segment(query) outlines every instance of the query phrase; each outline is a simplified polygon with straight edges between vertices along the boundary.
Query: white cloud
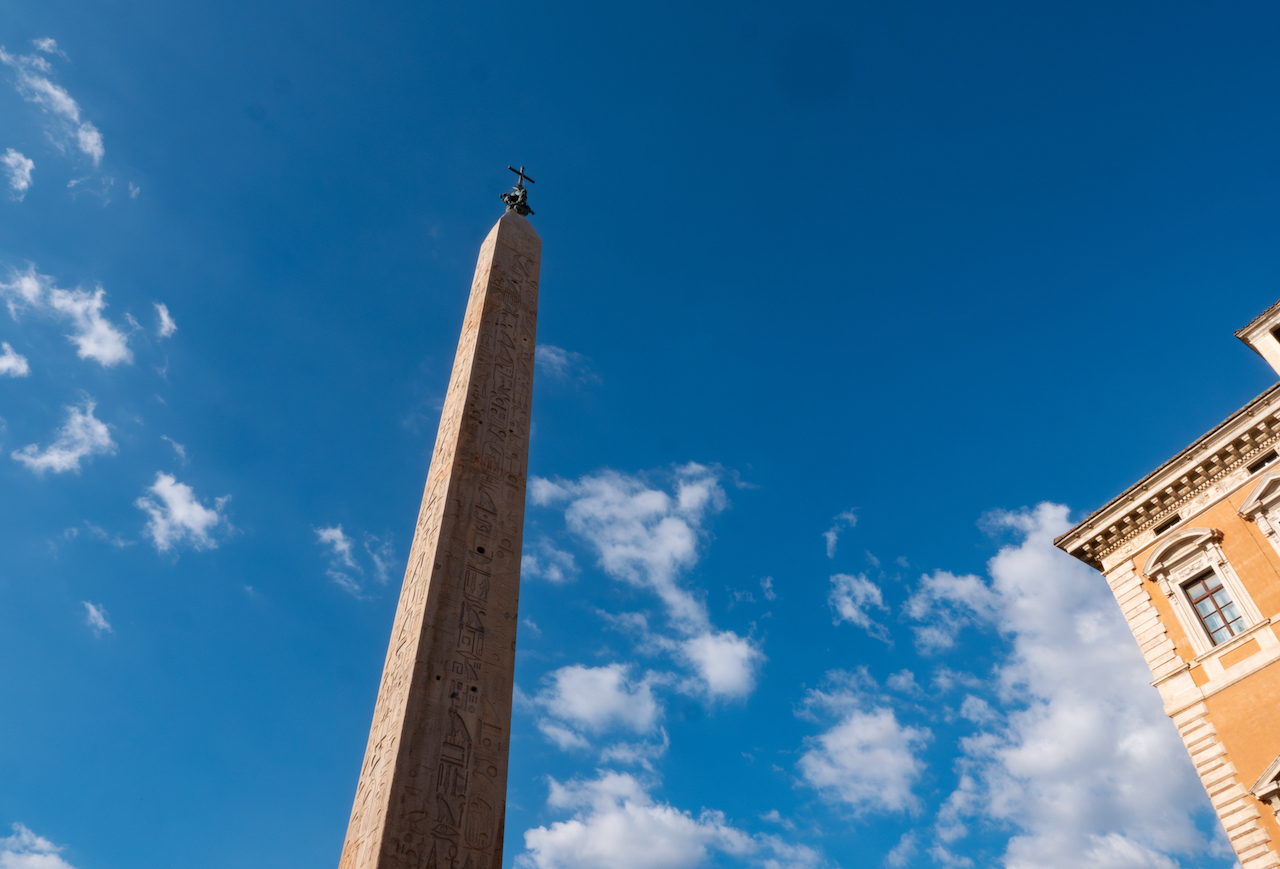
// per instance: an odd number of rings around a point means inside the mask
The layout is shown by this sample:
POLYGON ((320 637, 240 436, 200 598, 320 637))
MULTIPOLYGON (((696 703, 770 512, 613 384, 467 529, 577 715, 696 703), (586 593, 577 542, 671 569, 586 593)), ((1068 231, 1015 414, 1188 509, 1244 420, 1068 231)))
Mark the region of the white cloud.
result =
POLYGON ((32 43, 36 49, 47 54, 52 54, 60 56, 67 60, 67 54, 59 48, 55 40, 49 37, 32 39, 32 43))
POLYGON ((9 148, 0 159, 0 163, 5 167, 9 175, 10 196, 19 202, 25 198, 25 194, 32 184, 32 173, 35 167, 34 161, 26 157, 19 151, 9 148))
POLYGON ((136 185, 132 182, 129 182, 128 187, 128 194, 131 199, 135 199, 141 194, 141 188, 136 185))
POLYGON ((11 270, 9 281, 0 283, 0 297, 4 298, 11 314, 16 321, 20 310, 31 309, 71 322, 73 332, 66 337, 77 347, 77 353, 81 358, 92 359, 107 367, 132 361, 132 353, 128 347, 126 335, 102 315, 106 306, 104 289, 100 286, 91 293, 80 289, 68 290, 56 287, 50 276, 39 274, 32 264, 24 271, 11 270))
POLYGON ((756 672, 764 659, 763 653, 749 640, 729 631, 709 631, 682 641, 680 645, 684 658, 692 664, 700 676, 705 691, 712 697, 737 698, 745 697, 754 689, 756 672))
POLYGON ((727 505, 717 469, 691 463, 676 470, 675 495, 648 486, 640 477, 606 471, 574 481, 551 481, 535 477, 531 486, 533 503, 543 506, 566 501, 565 520, 570 531, 587 541, 598 553, 600 566, 612 577, 653 590, 663 600, 674 623, 699 629, 709 622, 704 604, 679 584, 679 574, 696 563, 698 546, 706 517, 727 505))
POLYGON ((184 445, 169 437, 162 435, 161 439, 168 442, 175 452, 179 460, 185 465, 188 460, 188 455, 184 445))
POLYGON ((354 595, 359 596, 362 590, 361 582, 357 577, 364 572, 354 559, 352 540, 344 533, 341 524, 334 526, 314 528, 319 543, 328 549, 330 565, 326 573, 332 580, 345 590, 354 595))
POLYGON ((552 779, 548 807, 572 812, 571 819, 532 829, 524 833, 526 852, 515 859, 518 865, 527 869, 691 869, 704 861, 713 851, 742 856, 757 847, 748 835, 728 824, 722 814, 706 810, 699 817, 654 800, 640 782, 628 774, 602 772, 597 779, 588 781, 575 780, 562 784, 552 779))
POLYGON ((393 544, 389 534, 381 539, 369 533, 364 534, 364 548, 372 564, 375 580, 381 584, 386 584, 391 577, 391 573, 397 562, 393 544))
POLYGON ((94 417, 95 402, 86 398, 80 406, 66 406, 67 420, 59 430, 55 442, 43 450, 34 443, 12 453, 12 457, 40 476, 47 471, 58 473, 70 471, 79 472, 81 460, 93 455, 113 454, 117 448, 107 425, 94 417))
POLYGON ((834 558, 836 552, 838 539, 843 530, 852 528, 856 525, 857 517, 852 510, 842 512, 834 517, 831 527, 821 535, 825 538, 827 558, 834 558))
POLYGON ((830 577, 831 587, 827 602, 835 614, 834 624, 846 621, 864 629, 870 636, 889 643, 888 629, 882 624, 875 621, 867 611, 872 608, 887 612, 880 587, 862 575, 836 574, 830 577))
MULTIPOLYGON (((1033 511, 996 515, 995 524, 1021 534, 1020 543, 1004 547, 989 563, 990 583, 983 594, 953 576, 941 583, 946 592, 933 598, 960 602, 970 618, 989 618, 1012 642, 1012 653, 997 669, 996 680, 1006 712, 988 730, 962 741, 965 775, 938 822, 939 849, 964 835, 964 818, 972 817, 1014 828, 1003 860, 1010 869, 1173 869, 1176 855, 1208 854, 1212 847, 1195 828, 1211 812, 1202 787, 1150 680, 1150 673, 1102 577, 1052 546, 1053 538, 1070 528, 1066 507, 1043 503, 1033 511), (1134 794, 1159 794, 1158 806, 1134 794)), ((967 703, 974 718, 983 717, 977 704, 967 703)))
POLYGON ((147 513, 149 518, 144 531, 159 552, 167 552, 179 544, 186 543, 196 550, 212 549, 219 545, 212 534, 221 527, 230 530, 230 525, 222 510, 230 495, 215 499, 213 508, 204 506, 189 486, 176 480, 174 476, 160 472, 146 494, 135 501, 135 506, 147 513))
POLYGON ((332 556, 336 562, 353 569, 359 569, 353 557, 353 543, 343 530, 340 524, 336 526, 316 528, 317 539, 323 545, 329 547, 332 556))
POLYGON ((998 598, 981 579, 973 575, 958 576, 946 571, 938 571, 933 574, 923 576, 917 588, 903 606, 903 611, 908 617, 923 624, 913 627, 918 650, 925 654, 953 647, 959 633, 967 625, 993 625, 997 616, 998 598))
POLYGON ((17 353, 7 342, 2 342, 0 347, 3 351, 0 355, 0 376, 25 377, 30 373, 30 367, 27 358, 17 353))
POLYGON ((653 786, 621 772, 601 770, 593 780, 575 779, 563 784, 551 778, 548 808, 569 813, 571 818, 527 830, 524 835, 526 851, 515 858, 518 869, 692 869, 719 855, 763 869, 816 869, 826 864, 820 853, 811 847, 789 843, 775 835, 751 835, 731 825, 722 812, 704 809, 697 816, 654 799, 650 792, 653 786))
POLYGON ((613 729, 624 729, 641 735, 655 729, 661 709, 653 694, 649 677, 634 681, 630 675, 630 667, 616 663, 600 667, 573 665, 560 668, 545 677, 546 686, 532 699, 550 717, 581 731, 597 734, 613 729))
POLYGON ((577 576, 578 568, 572 553, 558 549, 548 538, 543 537, 521 557, 521 575, 525 577, 545 579, 554 583, 568 582, 577 576))
POLYGON ((153 303, 156 310, 158 324, 156 333, 158 337, 162 338, 171 336, 178 328, 169 311, 166 304, 161 303, 153 303))
MULTIPOLYGON (((356 597, 360 597, 364 590, 365 568, 358 562, 354 539, 346 534, 340 525, 314 528, 318 542, 326 549, 329 562, 326 575, 341 587, 356 597)), ((379 584, 386 584, 397 561, 390 534, 381 539, 366 532, 363 536, 363 550, 372 566, 373 577, 379 584)))
POLYGON ((15 823, 12 827, 14 834, 8 837, 0 838, 0 869, 75 869, 59 855, 67 847, 56 845, 49 840, 37 835, 21 823, 15 823))
MULTIPOLYGON (((86 618, 85 622, 93 631, 96 637, 105 632, 114 632, 108 620, 108 614, 101 605, 96 605, 87 601, 81 601, 86 610, 86 618)), ((1 864, 0 869, 4 869, 1 864)))
POLYGON ((806 698, 805 708, 809 715, 814 708, 839 715, 839 721, 824 733, 806 740, 807 749, 797 764, 805 782, 830 797, 844 803, 858 813, 878 811, 889 812, 915 811, 920 805, 912 789, 926 766, 918 755, 931 738, 930 730, 901 724, 893 710, 871 694, 862 683, 868 679, 865 674, 836 674, 828 674, 837 684, 830 693, 811 689, 806 698))
POLYGON ((535 349, 535 364, 547 376, 556 380, 564 380, 575 379, 581 383, 598 382, 600 378, 592 372, 588 359, 582 354, 551 345, 539 344, 535 349))
POLYGON ((886 855, 885 864, 894 868, 907 866, 915 855, 917 851, 917 831, 909 831, 904 833, 895 847, 886 855))
MULTIPOLYGON (((65 89, 51 81, 52 67, 46 59, 37 55, 11 55, 0 46, 0 62, 9 66, 16 72, 15 89, 24 99, 40 107, 53 120, 51 133, 60 146, 72 142, 86 155, 91 158, 95 166, 99 165, 105 153, 101 132, 90 122, 82 118, 81 108, 65 89)), ((54 45, 53 53, 57 53, 56 44, 50 40, 46 43, 37 42, 37 48, 44 51, 43 44, 54 45)))
POLYGON ((533 478, 530 488, 533 503, 542 506, 563 504, 567 529, 595 549, 600 567, 611 577, 655 593, 664 604, 674 636, 646 635, 651 644, 676 655, 697 670, 701 691, 711 697, 739 697, 749 692, 764 655, 749 639, 713 627, 702 598, 681 584, 681 575, 696 563, 707 519, 727 506, 718 468, 691 463, 674 469, 671 492, 651 487, 645 479, 608 470, 573 481, 533 478))
POLYGON ((48 298, 50 309, 62 314, 71 321, 74 331, 68 338, 77 346, 77 353, 81 358, 92 359, 107 367, 132 361, 132 353, 128 347, 126 335, 103 317, 102 313, 106 306, 104 289, 100 286, 92 293, 78 289, 74 290, 53 289, 48 298))
POLYGON ((760 581, 760 585, 764 598, 771 601, 776 599, 777 595, 773 587, 774 579, 770 576, 765 576, 760 581))

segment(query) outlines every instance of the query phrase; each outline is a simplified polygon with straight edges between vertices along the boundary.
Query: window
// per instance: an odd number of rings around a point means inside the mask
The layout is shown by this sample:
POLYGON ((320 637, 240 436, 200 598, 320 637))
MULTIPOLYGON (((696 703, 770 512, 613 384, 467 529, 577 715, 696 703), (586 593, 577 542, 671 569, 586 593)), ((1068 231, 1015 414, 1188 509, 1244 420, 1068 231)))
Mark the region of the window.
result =
POLYGON ((1142 572, 1157 584, 1170 603, 1178 622, 1197 656, 1207 655, 1262 623, 1264 619, 1221 547, 1222 533, 1216 528, 1192 527, 1168 533, 1146 562, 1142 572))
POLYGON ((1248 466, 1247 470, 1251 474, 1256 473, 1272 462, 1276 460, 1278 456, 1277 451, 1273 449, 1269 451, 1248 466))
POLYGON ((1210 570, 1183 587, 1201 623, 1211 638, 1214 645, 1218 645, 1239 633, 1245 628, 1244 618, 1215 572, 1210 570))

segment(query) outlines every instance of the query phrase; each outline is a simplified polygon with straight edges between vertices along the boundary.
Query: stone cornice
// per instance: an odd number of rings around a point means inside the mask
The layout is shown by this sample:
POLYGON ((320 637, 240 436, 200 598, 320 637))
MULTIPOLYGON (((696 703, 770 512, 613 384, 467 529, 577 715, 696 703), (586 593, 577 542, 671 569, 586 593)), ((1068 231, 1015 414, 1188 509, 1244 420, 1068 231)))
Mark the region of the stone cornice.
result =
MULTIPOLYGON (((1280 384, 1276 384, 1069 531, 1055 540, 1056 546, 1099 570, 1121 550, 1137 549, 1154 539, 1153 529, 1185 508, 1199 509, 1236 488, 1249 476, 1248 465, 1280 444, 1280 384)), ((1190 519, 1191 509, 1181 519, 1190 519)))

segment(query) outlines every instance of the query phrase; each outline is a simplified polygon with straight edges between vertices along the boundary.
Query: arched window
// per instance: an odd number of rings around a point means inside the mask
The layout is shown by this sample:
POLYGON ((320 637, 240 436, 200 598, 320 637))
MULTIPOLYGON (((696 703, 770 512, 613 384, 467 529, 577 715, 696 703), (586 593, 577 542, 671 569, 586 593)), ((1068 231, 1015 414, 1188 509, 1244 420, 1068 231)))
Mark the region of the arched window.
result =
POLYGON ((1220 545, 1221 531, 1209 528, 1187 528, 1169 538, 1150 556, 1142 572, 1157 582, 1169 600, 1198 657, 1263 621, 1261 615, 1226 558, 1220 545))

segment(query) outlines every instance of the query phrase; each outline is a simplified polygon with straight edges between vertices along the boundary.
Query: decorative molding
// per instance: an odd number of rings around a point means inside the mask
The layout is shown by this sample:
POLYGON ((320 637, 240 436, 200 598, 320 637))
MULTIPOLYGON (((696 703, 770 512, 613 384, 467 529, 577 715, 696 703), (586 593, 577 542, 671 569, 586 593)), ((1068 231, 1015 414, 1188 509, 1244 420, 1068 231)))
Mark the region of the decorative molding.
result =
POLYGON ((1153 529, 1177 513, 1188 516, 1240 487, 1250 475, 1248 466, 1267 451, 1280 445, 1280 384, 1275 385, 1257 398, 1067 533, 1054 540, 1058 547, 1101 571, 1121 550, 1128 551, 1148 545, 1156 538, 1153 529))
POLYGON ((1249 630, 1263 622, 1263 617, 1221 548, 1222 532, 1218 529, 1194 527, 1178 532, 1153 553, 1144 566, 1142 572, 1156 582, 1169 601, 1198 658, 1205 656, 1228 644, 1215 645, 1188 600, 1183 585, 1209 569, 1216 574, 1241 612, 1249 630))
POLYGON ((1270 805, 1278 820, 1280 820, 1280 755, 1268 767, 1251 789, 1251 793, 1260 801, 1270 805))
POLYGON ((1242 505, 1238 512, 1245 519, 1254 522, 1263 533, 1275 551, 1280 555, 1280 469, 1266 474, 1260 478, 1249 497, 1242 505))

